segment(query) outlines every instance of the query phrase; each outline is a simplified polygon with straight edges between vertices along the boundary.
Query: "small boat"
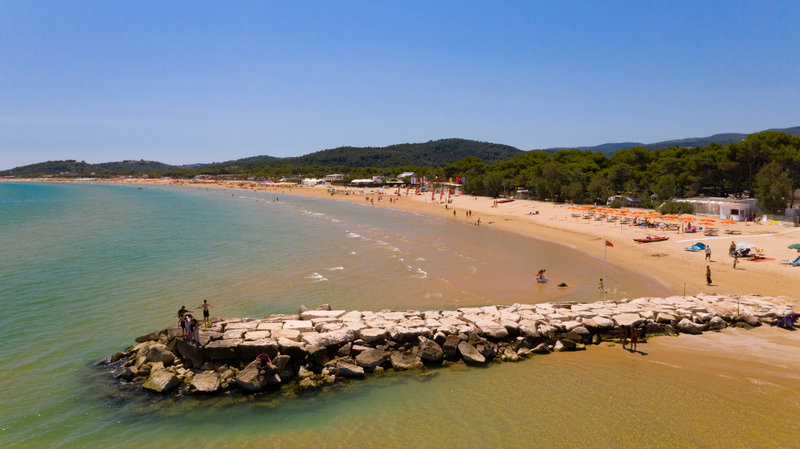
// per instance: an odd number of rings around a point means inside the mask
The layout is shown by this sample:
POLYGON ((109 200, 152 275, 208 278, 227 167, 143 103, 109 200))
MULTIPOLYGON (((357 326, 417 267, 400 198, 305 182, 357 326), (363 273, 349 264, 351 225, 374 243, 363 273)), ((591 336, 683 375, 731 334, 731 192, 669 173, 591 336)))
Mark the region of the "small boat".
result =
POLYGON ((515 201, 514 199, 502 199, 495 201, 499 204, 502 203, 507 203, 515 201))
POLYGON ((648 236, 645 238, 634 238, 633 240, 639 243, 647 243, 663 241, 670 239, 668 237, 648 236))

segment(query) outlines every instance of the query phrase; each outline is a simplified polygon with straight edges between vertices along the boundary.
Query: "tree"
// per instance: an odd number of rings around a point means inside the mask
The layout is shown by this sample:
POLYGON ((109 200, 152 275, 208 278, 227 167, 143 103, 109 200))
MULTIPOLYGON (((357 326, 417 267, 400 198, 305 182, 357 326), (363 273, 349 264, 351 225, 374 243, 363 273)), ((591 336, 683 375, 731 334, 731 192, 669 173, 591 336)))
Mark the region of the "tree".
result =
POLYGON ((755 185, 759 206, 763 211, 768 213, 783 214, 789 199, 792 193, 792 184, 791 179, 787 171, 781 168, 778 162, 773 161, 763 166, 758 172, 755 177, 755 185))
POLYGON ((676 177, 669 173, 668 175, 660 176, 653 186, 651 188, 652 192, 657 195, 658 199, 663 202, 669 201, 675 194, 676 190, 676 177))
POLYGON ((503 178, 501 174, 497 172, 490 172, 484 176, 483 183, 485 188, 492 197, 497 197, 502 190, 503 186, 503 178))

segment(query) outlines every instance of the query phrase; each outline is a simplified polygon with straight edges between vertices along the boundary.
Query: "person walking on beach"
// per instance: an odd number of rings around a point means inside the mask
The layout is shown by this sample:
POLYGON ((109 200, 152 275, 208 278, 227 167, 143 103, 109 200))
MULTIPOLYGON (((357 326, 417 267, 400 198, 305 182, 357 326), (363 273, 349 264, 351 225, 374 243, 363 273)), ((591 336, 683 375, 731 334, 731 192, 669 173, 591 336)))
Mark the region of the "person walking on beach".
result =
POLYGON ((738 255, 734 253, 733 256, 733 268, 735 271, 738 261, 738 255))
POLYGON ((626 349, 628 334, 627 327, 625 326, 620 326, 619 329, 620 336, 620 340, 623 349, 626 349))
POLYGON ((734 241, 732 241, 730 246, 729 249, 729 253, 732 257, 733 256, 736 254, 736 246, 734 241))
POLYGON ((208 325, 210 321, 209 316, 209 308, 213 306, 204 299, 203 303, 199 306, 197 307, 202 308, 203 312, 204 324, 208 325))
POLYGON ((711 252, 710 245, 707 245, 705 249, 705 260, 710 261, 711 259, 711 252))
POLYGON ((637 351, 638 338, 640 333, 640 329, 636 327, 632 327, 630 333, 630 349, 633 353, 637 351))
POLYGON ((710 266, 707 265, 706 270, 706 275, 707 285, 709 285, 709 287, 712 283, 711 275, 711 271, 710 266))

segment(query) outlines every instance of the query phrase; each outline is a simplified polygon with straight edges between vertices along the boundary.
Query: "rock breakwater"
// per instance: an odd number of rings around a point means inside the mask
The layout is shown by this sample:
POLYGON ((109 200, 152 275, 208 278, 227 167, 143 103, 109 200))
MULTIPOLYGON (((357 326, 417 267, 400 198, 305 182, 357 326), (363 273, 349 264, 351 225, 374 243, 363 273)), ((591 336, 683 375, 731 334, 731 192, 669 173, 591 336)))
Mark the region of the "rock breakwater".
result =
POLYGON ((456 310, 357 311, 331 310, 328 305, 312 310, 301 309, 297 315, 270 315, 260 318, 215 319, 212 327, 200 329, 198 343, 187 341, 177 325, 136 337, 136 344, 105 359, 118 379, 156 393, 206 394, 228 391, 257 392, 281 387, 307 391, 347 379, 366 377, 372 373, 420 369, 426 366, 459 363, 481 365, 496 361, 513 361, 548 352, 578 350, 605 340, 617 340, 624 328, 638 328, 642 337, 658 335, 699 334, 732 326, 750 328, 791 313, 791 302, 781 297, 697 295, 693 297, 641 298, 590 303, 562 302, 460 308, 456 310), (263 352, 270 356, 265 368, 257 358, 263 352))

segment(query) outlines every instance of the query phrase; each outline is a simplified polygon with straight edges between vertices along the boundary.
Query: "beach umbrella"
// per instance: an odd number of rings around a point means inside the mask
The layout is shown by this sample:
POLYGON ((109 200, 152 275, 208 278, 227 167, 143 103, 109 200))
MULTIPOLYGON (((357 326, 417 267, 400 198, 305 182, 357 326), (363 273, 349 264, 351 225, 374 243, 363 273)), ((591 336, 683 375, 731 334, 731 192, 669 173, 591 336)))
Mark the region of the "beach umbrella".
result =
POLYGON ((736 247, 743 248, 758 248, 758 246, 747 242, 741 242, 736 244, 736 247))
POLYGON ((731 220, 722 220, 721 223, 728 224, 735 224, 738 222, 731 220))
POLYGON ((694 221, 695 219, 694 217, 690 217, 686 216, 687 217, 681 217, 679 220, 679 221, 688 222, 694 221))
POLYGON ((794 243, 790 245, 787 247, 790 249, 796 249, 799 253, 800 251, 800 243, 794 243))

